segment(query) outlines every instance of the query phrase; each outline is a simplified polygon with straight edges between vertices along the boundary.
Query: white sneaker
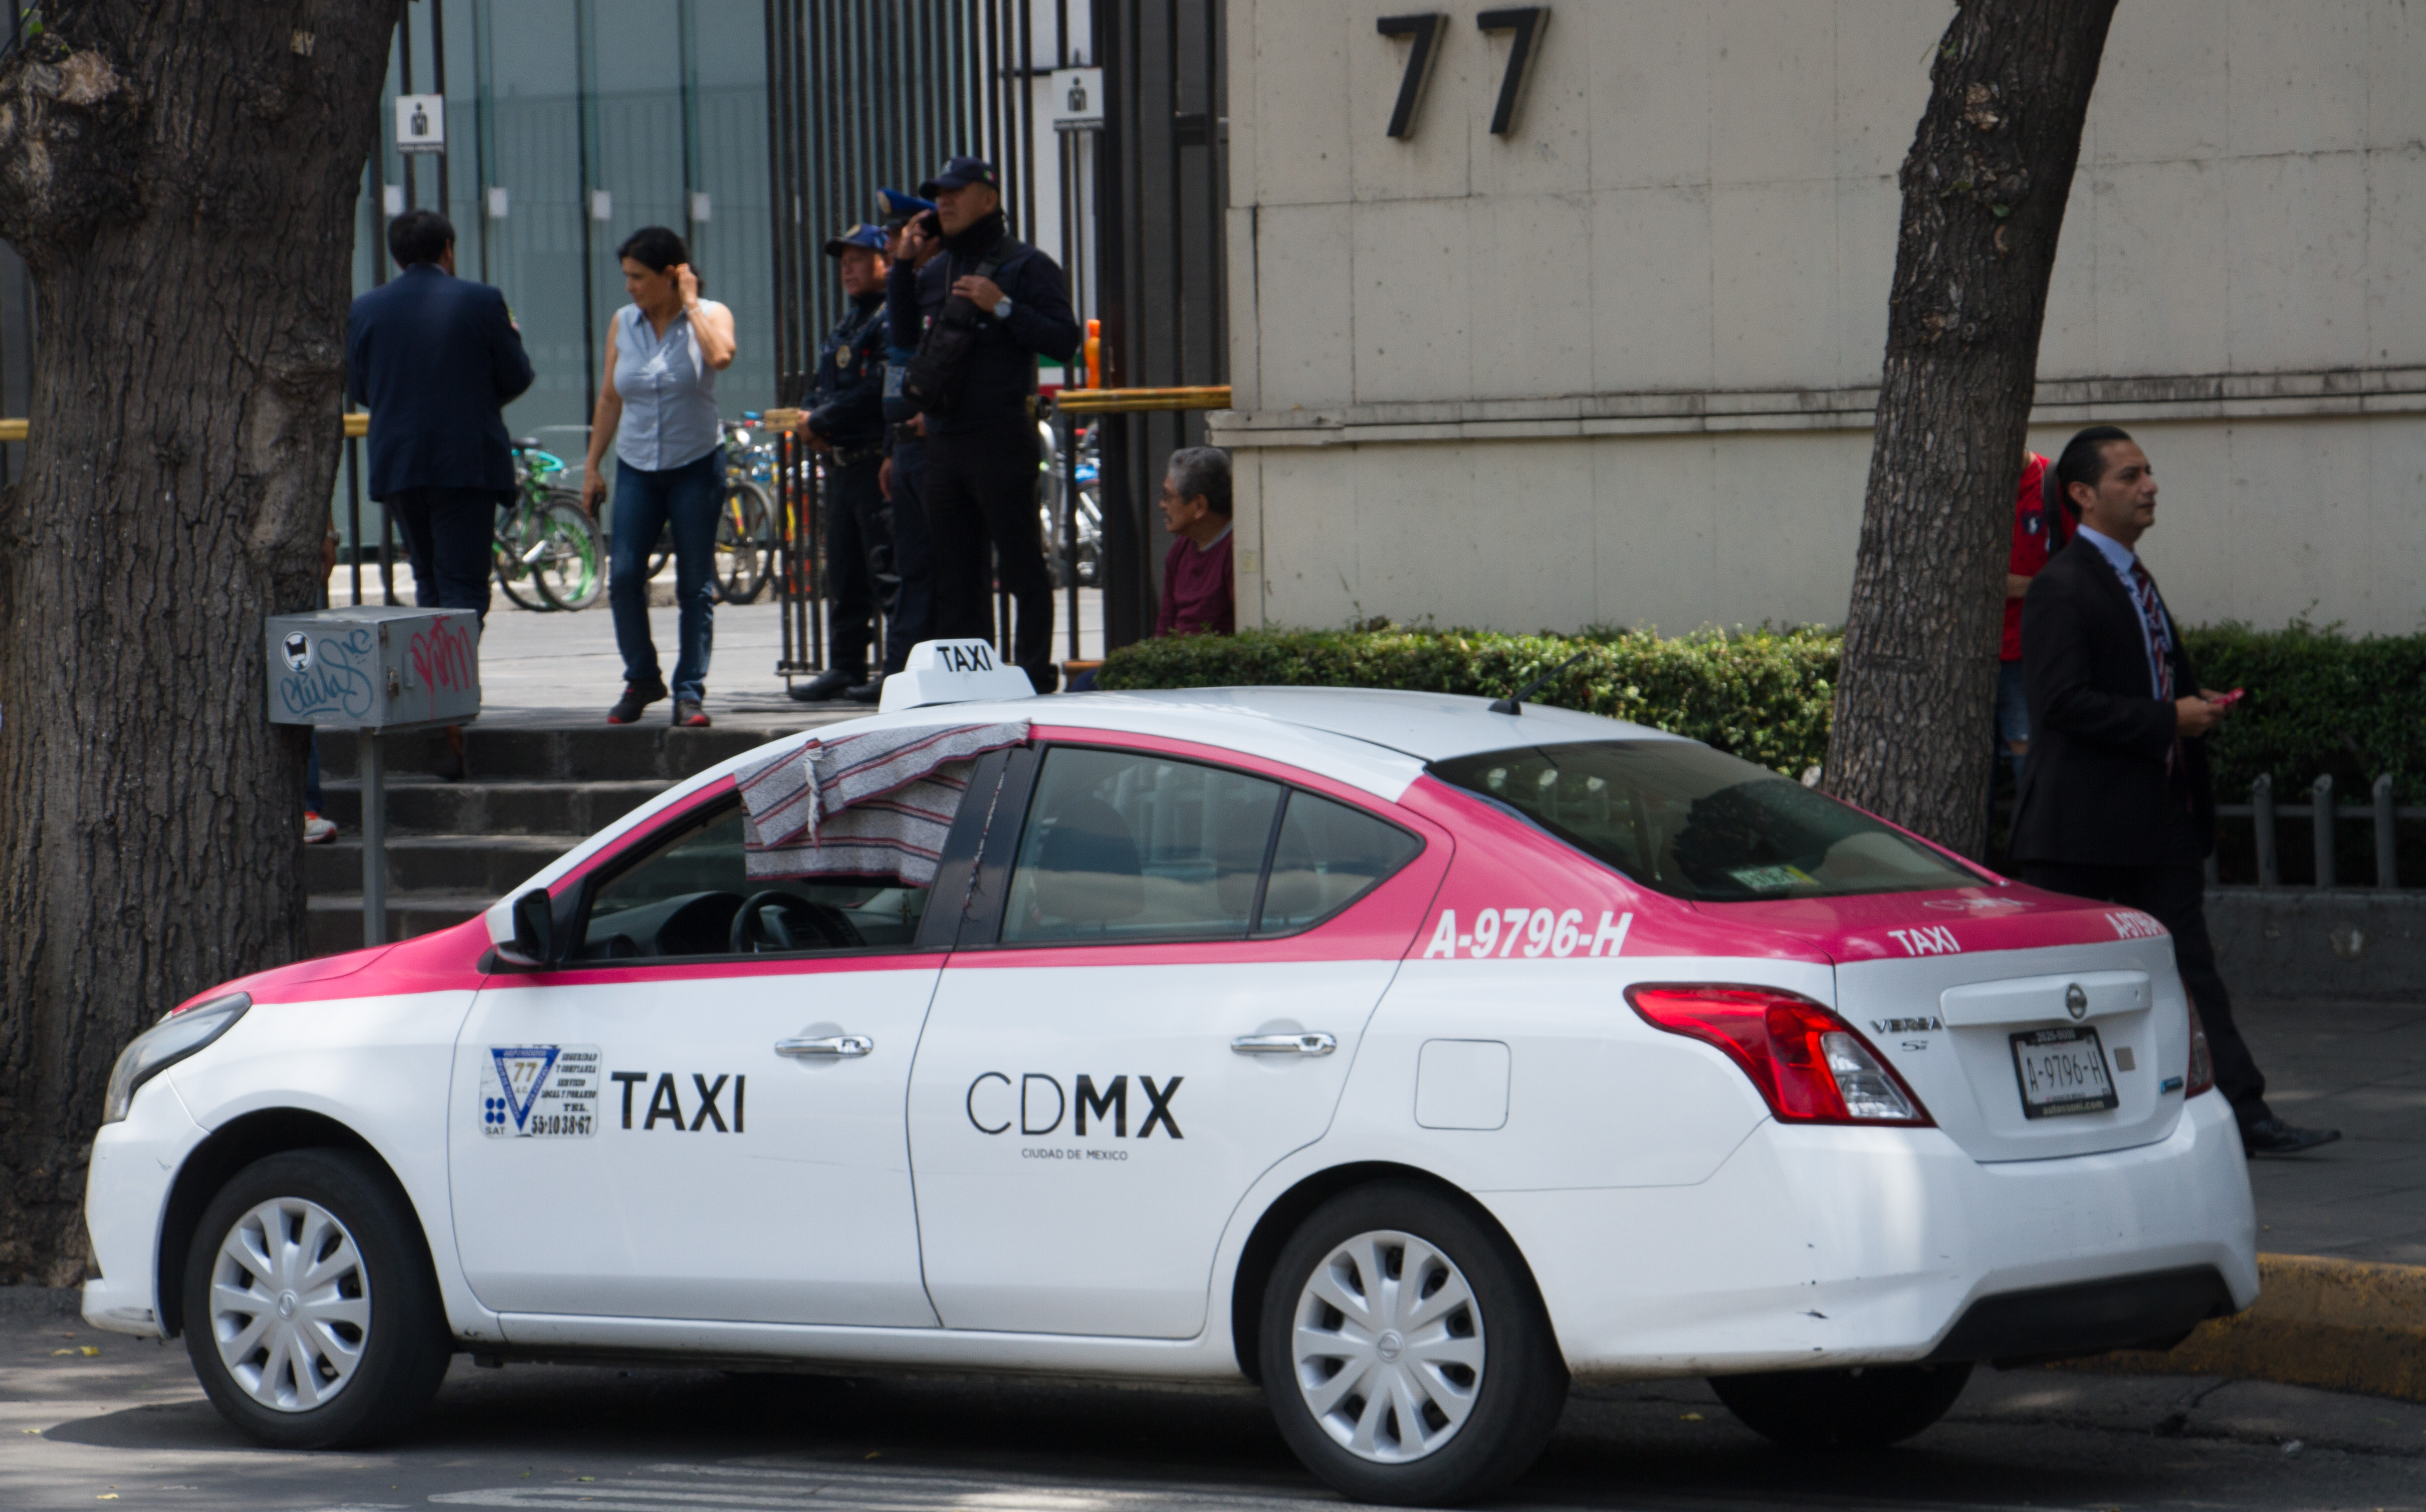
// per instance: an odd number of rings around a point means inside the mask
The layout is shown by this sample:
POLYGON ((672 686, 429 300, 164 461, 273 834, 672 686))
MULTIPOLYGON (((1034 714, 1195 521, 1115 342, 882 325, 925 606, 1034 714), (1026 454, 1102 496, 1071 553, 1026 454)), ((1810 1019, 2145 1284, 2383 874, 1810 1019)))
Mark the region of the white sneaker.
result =
POLYGON ((304 812, 303 832, 303 843, 307 844, 332 843, 337 838, 338 828, 334 822, 308 810, 304 812))

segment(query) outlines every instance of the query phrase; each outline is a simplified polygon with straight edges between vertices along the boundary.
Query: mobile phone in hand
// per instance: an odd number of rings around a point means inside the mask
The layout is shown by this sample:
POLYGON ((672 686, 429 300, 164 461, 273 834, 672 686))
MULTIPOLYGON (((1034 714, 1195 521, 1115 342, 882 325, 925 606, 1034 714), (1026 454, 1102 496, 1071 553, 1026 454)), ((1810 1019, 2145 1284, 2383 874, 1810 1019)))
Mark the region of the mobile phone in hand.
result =
POLYGON ((2235 688, 2220 695, 2210 701, 2217 709, 2228 709, 2245 697, 2245 690, 2241 688, 2235 688))

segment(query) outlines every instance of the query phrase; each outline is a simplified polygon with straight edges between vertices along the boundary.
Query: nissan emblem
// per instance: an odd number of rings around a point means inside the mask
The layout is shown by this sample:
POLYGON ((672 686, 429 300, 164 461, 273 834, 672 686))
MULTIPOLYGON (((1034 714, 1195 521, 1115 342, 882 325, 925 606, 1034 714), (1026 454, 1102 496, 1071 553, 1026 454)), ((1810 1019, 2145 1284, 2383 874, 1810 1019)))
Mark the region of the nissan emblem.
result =
POLYGON ((2070 1017, 2076 1021, 2085 1018, 2088 1006, 2088 1001, 2084 989, 2077 983, 2068 986, 2065 996, 2065 1005, 2070 1017))

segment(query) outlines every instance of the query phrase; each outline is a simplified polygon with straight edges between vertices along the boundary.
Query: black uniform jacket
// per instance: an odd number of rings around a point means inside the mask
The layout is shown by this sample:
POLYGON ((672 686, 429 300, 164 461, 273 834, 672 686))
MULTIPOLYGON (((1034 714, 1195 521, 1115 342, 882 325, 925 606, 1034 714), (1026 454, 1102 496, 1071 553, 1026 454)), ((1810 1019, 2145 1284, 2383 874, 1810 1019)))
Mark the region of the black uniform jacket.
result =
POLYGON ((906 259, 897 261, 889 270, 886 296, 886 320, 889 328, 888 368, 885 388, 884 414, 888 423, 905 423, 917 413, 916 406, 899 394, 903 377, 918 347, 929 321, 940 311, 949 293, 946 281, 948 261, 940 255, 930 258, 922 269, 906 259))
POLYGON ((810 400, 809 427, 843 451, 858 451, 880 444, 884 437, 883 393, 887 334, 882 295, 871 294, 855 302, 821 347, 810 400))
MULTIPOLYGON (((2030 724, 2030 742, 2017 800, 2010 852, 2015 860, 2135 866, 2197 861, 2211 849, 2214 825, 2212 785, 2203 739, 2181 739, 2181 761, 2169 774, 2168 759, 2175 745, 2175 709, 2153 694, 2139 609, 2114 571, 2093 544, 2077 537, 2033 579, 2022 610, 2021 645, 2030 724)), ((2173 661, 2176 697, 2193 695, 2200 685, 2175 624, 2173 661)))
MULTIPOLYGON (((949 415, 929 415, 927 425, 929 437, 979 429, 1028 412, 1028 403, 1037 391, 1037 357, 1066 360, 1079 347, 1081 338, 1062 271, 1054 260, 1031 245, 1012 239, 992 279, 1013 304, 1008 320, 997 320, 989 310, 977 317, 978 337, 959 400, 949 415)), ((977 272, 1002 236, 999 213, 946 241, 946 250, 928 265, 945 265, 941 279, 946 293, 957 279, 977 272)))

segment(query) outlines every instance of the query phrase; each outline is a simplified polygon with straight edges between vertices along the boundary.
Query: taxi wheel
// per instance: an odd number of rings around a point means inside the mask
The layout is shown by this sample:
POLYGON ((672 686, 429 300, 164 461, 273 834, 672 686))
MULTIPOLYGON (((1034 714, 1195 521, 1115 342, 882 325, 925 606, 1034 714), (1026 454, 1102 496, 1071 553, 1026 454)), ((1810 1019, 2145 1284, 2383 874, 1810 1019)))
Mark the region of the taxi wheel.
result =
POLYGON ((260 1443, 292 1450, 360 1444, 391 1436, 410 1424, 430 1401, 453 1353, 416 1216, 388 1173, 365 1154, 320 1148, 270 1155, 242 1169, 214 1197, 198 1226, 184 1275, 184 1320, 189 1356, 207 1393, 229 1423, 260 1443))
POLYGON ((1808 1451, 1880 1449, 1904 1440, 1933 1425, 1949 1410, 1967 1382, 1972 1365, 1965 1363, 1772 1373, 1715 1377, 1709 1383, 1730 1411, 1748 1426, 1784 1447, 1808 1451))
POLYGON ((1438 1192, 1414 1183, 1389 1182, 1357 1188, 1333 1198, 1308 1217, 1284 1248, 1268 1285, 1259 1338, 1266 1394, 1280 1431, 1305 1466, 1336 1489, 1355 1500, 1410 1505, 1449 1504, 1496 1490, 1527 1470, 1548 1441, 1564 1405, 1568 1375, 1530 1279, 1510 1243, 1481 1219, 1438 1192))

